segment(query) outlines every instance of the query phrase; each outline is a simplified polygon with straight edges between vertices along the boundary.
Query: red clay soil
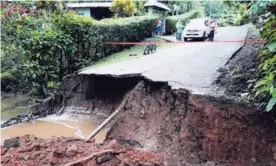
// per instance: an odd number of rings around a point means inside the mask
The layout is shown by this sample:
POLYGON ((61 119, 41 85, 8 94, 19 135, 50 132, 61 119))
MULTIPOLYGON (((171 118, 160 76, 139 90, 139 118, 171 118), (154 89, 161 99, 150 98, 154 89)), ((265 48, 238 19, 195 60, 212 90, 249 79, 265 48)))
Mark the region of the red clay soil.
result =
POLYGON ((97 144, 92 141, 86 142, 80 139, 65 137, 54 137, 50 139, 40 139, 29 135, 25 135, 27 136, 18 137, 6 140, 3 146, 1 146, 1 166, 30 166, 55 165, 78 166, 114 166, 122 164, 129 165, 163 165, 164 156, 158 153, 135 150, 131 148, 124 147, 120 145, 114 140, 110 141, 108 144, 102 145, 97 144))
MULTIPOLYGON (((2 165, 17 165, 21 166, 26 165, 63 165, 77 161, 78 164, 70 164, 73 165, 119 165, 123 163, 127 165, 164 165, 172 166, 183 165, 213 166, 217 164, 233 166, 276 166, 276 127, 275 122, 258 113, 259 112, 246 106, 215 98, 191 95, 186 90, 171 90, 167 84, 163 83, 153 83, 145 80, 139 82, 129 93, 126 104, 110 125, 111 127, 106 136, 106 140, 111 142, 106 145, 98 145, 92 142, 88 143, 82 140, 73 138, 54 138, 47 140, 27 136, 18 138, 20 143, 19 147, 15 147, 7 148, 1 147, 2 165), (141 148, 148 151, 138 151, 127 147, 137 148, 141 148)), ((114 104, 110 103, 105 105, 116 108, 119 103, 114 104)), ((14 144, 12 140, 11 142, 6 143, 6 147, 14 144)), ((95 101, 94 105, 98 106, 100 104, 95 101)), ((96 109, 102 110, 96 106, 96 109)))
POLYGON ((166 165, 196 164, 205 165, 204 163, 211 161, 221 164, 230 165, 237 165, 276 166, 276 127, 274 122, 260 115, 257 111, 244 106, 235 104, 228 101, 226 102, 214 100, 209 97, 192 96, 184 91, 172 91, 167 85, 153 85, 145 81, 138 84, 133 90, 135 92, 129 99, 124 109, 117 117, 116 122, 107 134, 107 139, 111 140, 115 139, 122 144, 128 144, 150 150, 158 151, 166 153, 166 165))

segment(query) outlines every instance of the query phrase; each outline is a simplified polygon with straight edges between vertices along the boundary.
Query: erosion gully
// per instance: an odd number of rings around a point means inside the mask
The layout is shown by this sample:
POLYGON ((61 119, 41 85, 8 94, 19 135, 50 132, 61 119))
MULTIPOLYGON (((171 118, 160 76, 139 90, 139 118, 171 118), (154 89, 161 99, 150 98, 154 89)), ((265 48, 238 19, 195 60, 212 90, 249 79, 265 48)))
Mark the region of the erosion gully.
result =
POLYGON ((127 77, 117 78, 109 76, 81 75, 74 75, 66 78, 61 86, 61 91, 54 97, 50 97, 46 99, 33 111, 16 117, 3 123, 1 127, 8 127, 1 130, 2 136, 6 137, 22 135, 26 133, 33 134, 43 138, 53 135, 60 136, 67 136, 84 137, 113 112, 120 104, 123 99, 127 96, 127 101, 120 112, 97 137, 97 142, 106 141, 110 141, 116 139, 119 144, 137 149, 163 153, 166 156, 163 165, 192 164, 198 164, 203 165, 211 161, 223 165, 276 165, 276 127, 274 122, 258 111, 245 104, 236 103, 230 100, 208 96, 192 95, 186 90, 181 89, 177 90, 172 90, 168 84, 164 82, 153 82, 140 77, 127 77), (54 115, 58 112, 63 112, 61 116, 54 115), (89 117, 89 119, 83 119, 83 117, 89 117))

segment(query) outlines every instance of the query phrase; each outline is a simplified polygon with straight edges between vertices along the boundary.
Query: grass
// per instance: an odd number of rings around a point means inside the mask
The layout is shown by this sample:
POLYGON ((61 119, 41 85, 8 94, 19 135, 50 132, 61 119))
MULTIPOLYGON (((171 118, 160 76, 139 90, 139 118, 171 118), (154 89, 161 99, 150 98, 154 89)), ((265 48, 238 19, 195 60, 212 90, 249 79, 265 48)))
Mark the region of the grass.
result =
MULTIPOLYGON (((88 67, 90 68, 94 68, 110 64, 119 62, 128 60, 142 57, 143 55, 144 50, 146 46, 144 45, 136 45, 132 47, 123 51, 113 54, 102 59, 98 61, 91 64, 92 65, 88 67), (137 54, 137 56, 128 56, 131 54, 137 54)), ((165 42, 164 40, 160 38, 152 37, 153 38, 149 38, 142 42, 150 41, 155 42, 165 42)), ((162 48, 168 47, 170 45, 164 44, 160 44, 162 45, 157 45, 157 53, 159 49, 162 48)))

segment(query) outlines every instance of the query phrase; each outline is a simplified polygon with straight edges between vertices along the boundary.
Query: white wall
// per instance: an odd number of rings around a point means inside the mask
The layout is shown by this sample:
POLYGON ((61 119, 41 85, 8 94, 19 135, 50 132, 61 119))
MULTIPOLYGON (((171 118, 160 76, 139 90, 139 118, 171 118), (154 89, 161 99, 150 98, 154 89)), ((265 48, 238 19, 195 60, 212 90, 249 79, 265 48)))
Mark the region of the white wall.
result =
POLYGON ((91 16, 90 13, 90 8, 78 8, 77 7, 76 12, 81 15, 90 17, 91 16))

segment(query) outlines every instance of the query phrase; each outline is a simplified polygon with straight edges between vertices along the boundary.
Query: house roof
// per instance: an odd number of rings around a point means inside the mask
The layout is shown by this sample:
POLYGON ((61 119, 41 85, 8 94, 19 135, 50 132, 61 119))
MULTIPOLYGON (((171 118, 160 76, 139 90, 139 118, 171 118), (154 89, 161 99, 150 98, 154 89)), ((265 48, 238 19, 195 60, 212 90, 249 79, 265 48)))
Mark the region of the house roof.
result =
POLYGON ((171 11, 171 9, 164 4, 156 1, 157 0, 148 0, 144 5, 144 7, 156 7, 160 8, 164 10, 171 11))
POLYGON ((97 7, 101 7, 106 8, 112 7, 111 6, 112 3, 108 2, 91 2, 89 3, 69 3, 68 2, 67 7, 74 8, 86 8, 95 7, 93 8, 97 7))

